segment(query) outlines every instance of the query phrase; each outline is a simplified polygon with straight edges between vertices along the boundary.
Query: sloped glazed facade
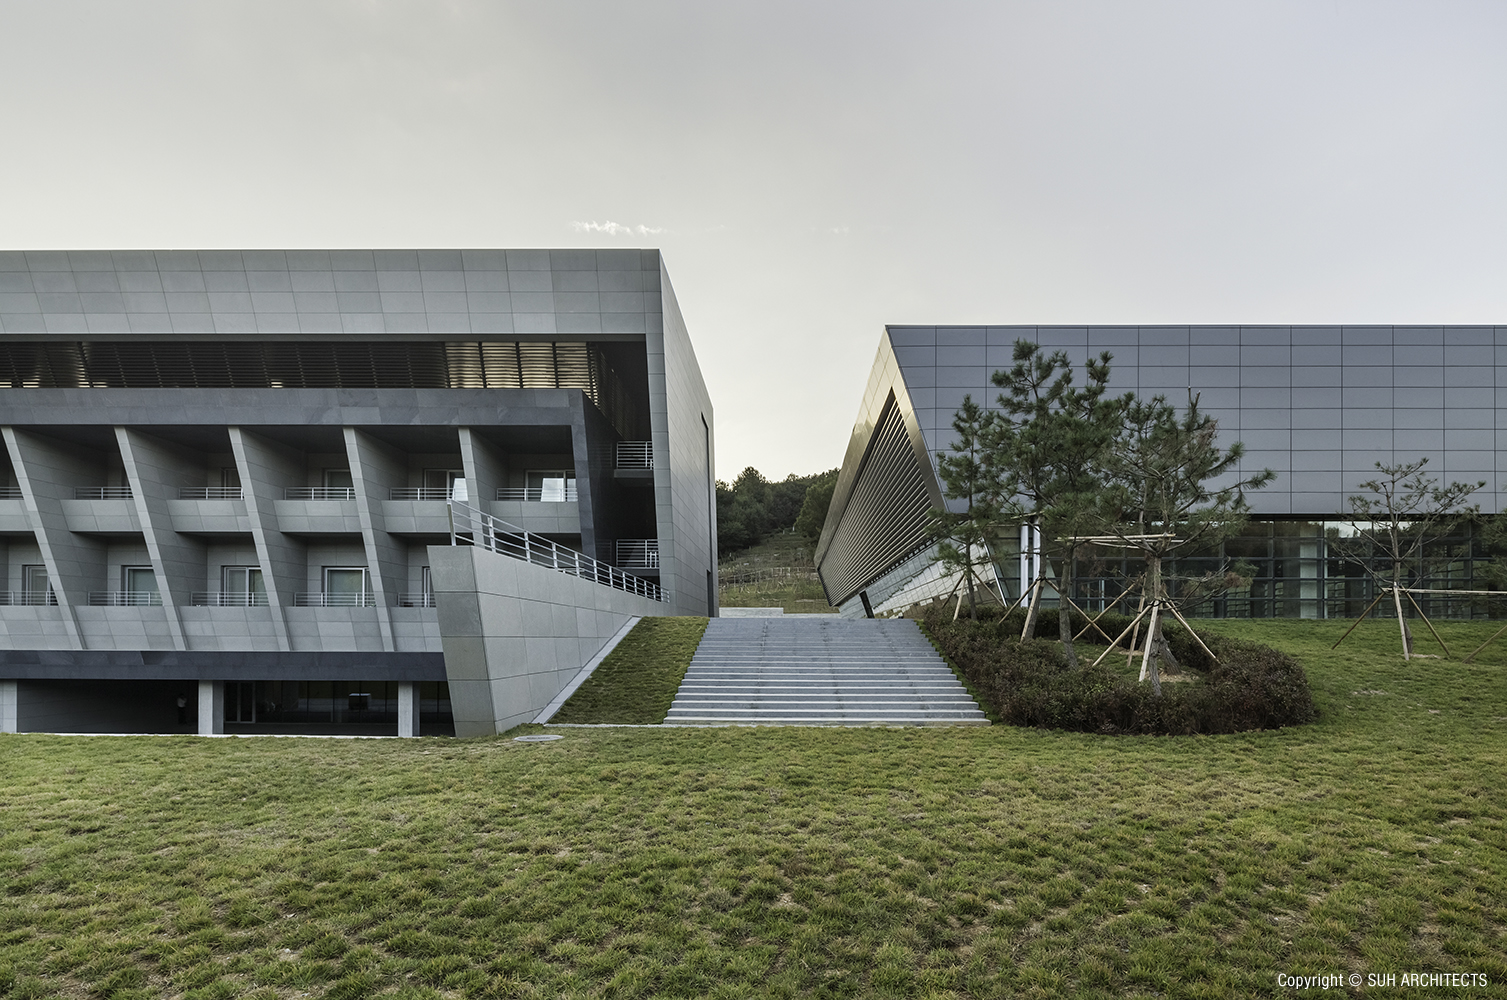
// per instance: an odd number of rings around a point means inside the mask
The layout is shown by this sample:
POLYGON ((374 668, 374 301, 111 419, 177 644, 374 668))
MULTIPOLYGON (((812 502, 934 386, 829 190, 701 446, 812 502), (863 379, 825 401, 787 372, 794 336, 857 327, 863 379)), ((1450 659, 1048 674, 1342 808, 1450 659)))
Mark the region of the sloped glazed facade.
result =
MULTIPOLYGON (((1429 473, 1445 481, 1486 482, 1472 498, 1485 512, 1499 512, 1507 501, 1507 464, 1499 440, 1507 431, 1507 327, 1038 327, 1032 326, 956 327, 890 326, 882 338, 817 551, 818 568, 830 599, 848 614, 893 609, 952 590, 932 563, 921 512, 944 503, 934 457, 953 441, 951 422, 965 395, 992 406, 998 394, 990 373, 1010 366, 1014 342, 1024 339, 1067 353, 1077 365, 1105 350, 1114 354, 1112 390, 1184 403, 1191 392, 1219 423, 1221 441, 1245 443, 1244 470, 1274 469, 1276 483, 1247 497, 1255 513, 1247 533, 1205 559, 1239 558, 1254 564, 1259 574, 1250 590, 1232 594, 1205 610, 1214 614, 1324 617, 1359 613, 1371 594, 1362 572, 1334 556, 1326 540, 1342 537, 1349 496, 1375 474, 1375 462, 1398 463, 1429 457, 1429 473)), ((1470 580, 1481 548, 1464 527, 1444 572, 1454 584, 1470 580)), ((1000 582, 1013 595, 1030 570, 1014 543, 994 554, 1000 582)), ((1115 566, 1082 575, 1082 601, 1112 595, 1115 566)))

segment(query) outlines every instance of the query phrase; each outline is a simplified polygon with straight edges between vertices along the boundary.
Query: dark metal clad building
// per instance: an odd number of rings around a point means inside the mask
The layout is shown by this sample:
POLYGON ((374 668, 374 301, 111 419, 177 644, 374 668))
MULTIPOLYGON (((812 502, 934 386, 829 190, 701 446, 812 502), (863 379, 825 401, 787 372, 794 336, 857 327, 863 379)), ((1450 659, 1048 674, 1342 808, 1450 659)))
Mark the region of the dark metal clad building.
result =
MULTIPOLYGON (((1022 339, 1065 351, 1077 365, 1105 350, 1114 355, 1112 391, 1164 396, 1180 406, 1193 394, 1219 422, 1221 443, 1244 442, 1243 470, 1273 469, 1276 483, 1247 497, 1256 514, 1244 534, 1219 553, 1200 554, 1210 565, 1236 556, 1258 569, 1252 587, 1201 608, 1203 614, 1318 617, 1356 614, 1370 598, 1369 583, 1355 566, 1333 557, 1325 540, 1343 535, 1349 496, 1375 474, 1375 462, 1398 463, 1429 457, 1428 471, 1445 481, 1486 482, 1472 500, 1491 513, 1507 504, 1507 469, 1498 437, 1507 434, 1507 327, 1280 326, 1108 327, 891 327, 884 331, 816 556, 828 597, 848 614, 895 609, 948 592, 953 585, 932 563, 918 509, 944 503, 934 457, 952 443, 952 419, 967 394, 980 403, 996 404, 990 373, 1010 367, 1013 344, 1022 339)), ((1443 571, 1455 585, 1471 578, 1479 547, 1462 526, 1443 571)), ((1032 570, 1016 544, 993 553, 1000 582, 1008 596, 1032 570)), ((1115 566, 1078 574, 1089 602, 1118 579, 1115 566)))
MULTIPOLYGON (((0 252, 0 554, 0 730, 165 731, 401 731, 467 729, 455 658, 430 574, 430 546, 451 544, 450 503, 460 501, 541 541, 645 581, 667 614, 715 614, 712 408, 658 250, 219 250, 193 251, 0 252)), ((512 689, 494 678, 472 732, 521 715, 570 665, 519 640, 512 689)), ((576 642, 577 612, 541 602, 523 635, 576 642)))

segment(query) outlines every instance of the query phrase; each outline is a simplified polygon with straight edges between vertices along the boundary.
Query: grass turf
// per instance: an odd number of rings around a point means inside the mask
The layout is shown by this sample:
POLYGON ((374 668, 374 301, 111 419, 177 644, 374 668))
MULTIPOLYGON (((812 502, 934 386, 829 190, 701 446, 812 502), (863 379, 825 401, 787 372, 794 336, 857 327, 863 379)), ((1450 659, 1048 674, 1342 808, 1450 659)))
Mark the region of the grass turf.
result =
POLYGON ((791 532, 777 532, 756 546, 727 555, 719 561, 719 600, 722 607, 782 607, 786 613, 813 613, 836 614, 838 609, 829 605, 812 560, 813 550, 811 542, 791 532))
MULTIPOLYGON (((1277 974, 1484 972, 1490 988, 1371 990, 1389 996, 1500 995, 1507 976, 1507 654, 1494 648, 1477 666, 1439 659, 1402 663, 1385 623, 1369 624, 1336 652, 1326 650, 1346 623, 1264 622, 1211 625, 1294 652, 1308 668, 1322 720, 1303 728, 1211 738, 1106 737, 1016 729, 568 729, 560 742, 128 738, 0 737, 0 995, 33 997, 848 996, 1288 996, 1277 974)), ((1452 623, 1444 636, 1464 649, 1491 627, 1452 623)))
POLYGON ((664 720, 708 623, 705 617, 647 617, 639 621, 550 721, 557 723, 659 724, 664 720))

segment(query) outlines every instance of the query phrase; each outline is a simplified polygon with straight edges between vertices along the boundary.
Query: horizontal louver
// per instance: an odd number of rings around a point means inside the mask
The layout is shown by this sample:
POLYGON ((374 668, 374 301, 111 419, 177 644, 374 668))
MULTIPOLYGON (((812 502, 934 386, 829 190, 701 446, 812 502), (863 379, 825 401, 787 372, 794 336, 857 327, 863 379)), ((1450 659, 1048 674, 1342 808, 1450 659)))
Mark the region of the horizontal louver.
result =
POLYGON ((855 485, 819 569, 833 603, 844 602, 926 543, 926 531, 932 504, 922 469, 909 439, 899 408, 892 395, 881 415, 856 478, 855 485))

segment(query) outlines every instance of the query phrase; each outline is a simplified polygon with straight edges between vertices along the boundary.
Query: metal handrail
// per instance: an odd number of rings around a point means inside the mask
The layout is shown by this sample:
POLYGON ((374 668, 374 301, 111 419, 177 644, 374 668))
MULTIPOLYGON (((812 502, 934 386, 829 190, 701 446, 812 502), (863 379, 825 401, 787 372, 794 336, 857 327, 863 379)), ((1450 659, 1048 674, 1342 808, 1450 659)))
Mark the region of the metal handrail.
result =
POLYGON ((427 501, 445 501, 451 499, 453 492, 453 488, 438 488, 425 487, 421 488, 391 488, 389 499, 394 500, 427 501))
POLYGON ((616 567, 532 533, 467 505, 452 500, 449 505, 451 524, 451 544, 471 544, 508 556, 657 601, 664 601, 663 590, 658 584, 625 573, 616 567))
POLYGON ((163 600, 160 591, 110 591, 108 592, 90 592, 88 596, 90 606, 162 606, 163 600))
POLYGON ((180 489, 179 499, 188 500, 240 500, 244 498, 243 487, 184 487, 180 489))
POLYGON ((432 608, 437 607, 433 593, 427 592, 397 594, 395 605, 398 607, 411 608, 432 608))
POLYGON ((615 544, 615 555, 617 565, 630 568, 659 569, 659 552, 657 539, 618 539, 615 544))
POLYGON ((623 469, 654 469, 654 460, 652 442, 648 441, 621 441, 616 444, 616 468, 623 469))
POLYGON ((287 487, 284 492, 284 498, 290 500, 354 500, 356 496, 355 489, 346 487, 287 487))
POLYGON ((264 592, 193 592, 191 600, 193 606, 235 607, 269 607, 268 595, 264 592))
POLYGON ((58 600, 55 592, 50 588, 46 591, 6 591, 0 592, 0 606, 58 606, 58 600))
POLYGON ((18 499, 23 497, 23 490, 19 487, 5 486, 0 488, 0 499, 18 499))
POLYGON ((130 486, 122 487, 79 487, 75 489, 75 499, 94 500, 131 499, 133 495, 130 486))
POLYGON ((578 494, 576 482, 574 480, 566 482, 562 497, 552 496, 548 501, 544 499, 544 489, 540 487, 527 487, 521 488, 499 487, 496 491, 496 501, 552 502, 578 502, 578 494))
POLYGON ((376 607, 375 596, 371 593, 320 593, 298 593, 294 595, 294 605, 300 607, 376 607))

